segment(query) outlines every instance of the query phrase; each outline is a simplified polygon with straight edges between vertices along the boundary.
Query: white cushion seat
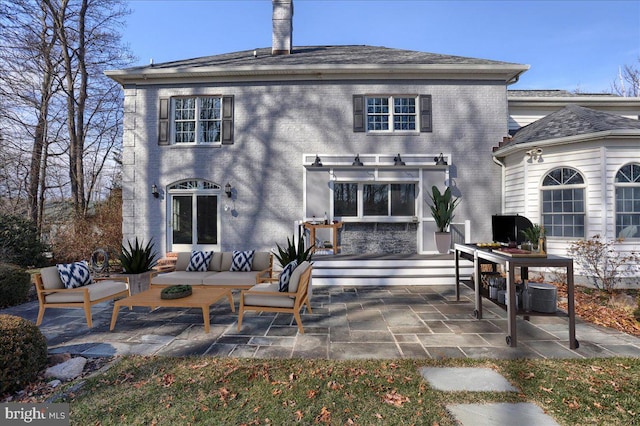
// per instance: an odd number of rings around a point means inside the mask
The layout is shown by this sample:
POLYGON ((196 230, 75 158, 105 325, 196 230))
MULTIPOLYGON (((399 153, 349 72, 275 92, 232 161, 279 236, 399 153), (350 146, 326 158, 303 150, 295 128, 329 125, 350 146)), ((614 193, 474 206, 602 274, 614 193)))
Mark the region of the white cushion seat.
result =
POLYGON ((202 285, 203 279, 210 275, 216 275, 217 273, 209 271, 202 272, 177 270, 172 272, 163 273, 153 276, 151 280, 151 284, 162 285, 173 285, 177 284, 192 285, 202 285))
POLYGON ((229 271, 224 271, 216 273, 210 274, 202 279, 202 285, 221 285, 235 287, 245 287, 248 285, 254 285, 256 282, 256 277, 257 273, 254 271, 249 272, 229 271))
POLYGON ((246 293, 244 297, 244 306, 260 306, 273 307, 292 308, 294 305, 295 299, 290 297, 283 297, 280 295, 260 295, 261 292, 278 292, 278 283, 261 283, 263 284, 258 284, 252 287, 250 292, 246 293))
POLYGON ((76 291, 70 292, 58 292, 46 295, 44 300, 48 303, 71 303, 75 302, 82 303, 84 300, 84 295, 85 291, 88 291, 90 301, 94 301, 108 297, 113 294, 122 292, 128 290, 128 286, 127 283, 120 281, 105 280, 103 281, 98 281, 93 284, 78 288, 76 291))

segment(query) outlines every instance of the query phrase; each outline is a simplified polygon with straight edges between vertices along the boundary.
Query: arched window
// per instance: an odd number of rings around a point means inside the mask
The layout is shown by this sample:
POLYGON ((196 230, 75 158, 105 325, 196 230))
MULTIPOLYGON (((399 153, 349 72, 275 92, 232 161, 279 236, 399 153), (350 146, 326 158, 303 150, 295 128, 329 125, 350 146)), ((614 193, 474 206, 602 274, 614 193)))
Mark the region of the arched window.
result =
POLYGON ((169 201, 168 206, 169 210, 168 215, 170 219, 168 226, 168 246, 171 251, 188 251, 196 249, 207 250, 219 249, 219 216, 220 206, 219 199, 221 192, 220 185, 200 179, 191 179, 174 183, 168 187, 169 201))
POLYGON ((542 184, 542 221, 547 236, 558 237, 585 237, 585 221, 584 178, 576 169, 565 167, 561 167, 551 170, 544 178, 542 184))
POLYGON ((635 163, 631 163, 620 168, 615 177, 615 185, 616 236, 619 238, 640 238, 640 164, 635 163))

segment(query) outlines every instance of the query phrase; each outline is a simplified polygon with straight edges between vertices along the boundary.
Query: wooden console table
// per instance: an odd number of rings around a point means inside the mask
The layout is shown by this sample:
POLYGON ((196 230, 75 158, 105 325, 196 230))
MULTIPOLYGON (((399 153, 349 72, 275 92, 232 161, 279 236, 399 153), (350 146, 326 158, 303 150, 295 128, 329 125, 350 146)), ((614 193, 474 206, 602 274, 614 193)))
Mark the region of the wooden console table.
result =
POLYGON ((304 227, 310 230, 310 244, 313 248, 314 253, 316 249, 316 229, 332 229, 332 245, 333 253, 337 254, 339 249, 338 244, 338 230, 343 226, 343 222, 329 223, 329 224, 310 222, 304 222, 304 227))
POLYGON ((513 257, 499 253, 487 248, 480 248, 473 244, 454 244, 455 260, 456 296, 459 301, 459 283, 472 284, 460 279, 459 268, 459 257, 474 261, 473 287, 475 291, 475 307, 474 316, 478 319, 482 319, 481 268, 481 263, 505 266, 506 276, 507 303, 506 308, 508 316, 508 334, 505 341, 512 347, 517 347, 516 320, 516 315, 523 315, 526 321, 529 316, 547 316, 556 314, 547 314, 530 311, 519 311, 516 305, 515 276, 515 269, 519 267, 521 271, 521 279, 528 279, 528 267, 558 267, 565 268, 567 273, 567 289, 569 328, 569 345, 571 349, 579 348, 579 343, 575 337, 575 311, 574 288, 573 262, 571 258, 549 255, 545 257, 513 257))

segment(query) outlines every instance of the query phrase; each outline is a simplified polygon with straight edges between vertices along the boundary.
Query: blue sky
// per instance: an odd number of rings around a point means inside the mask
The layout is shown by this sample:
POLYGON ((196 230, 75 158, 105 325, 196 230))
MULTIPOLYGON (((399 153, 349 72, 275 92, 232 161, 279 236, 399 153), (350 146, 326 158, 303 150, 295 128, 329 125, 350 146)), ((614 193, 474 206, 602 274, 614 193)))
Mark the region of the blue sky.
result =
MULTIPOLYGON (((640 66, 640 0, 626 1, 516 1, 294 0, 293 46, 314 45, 363 44, 528 64, 531 68, 512 89, 562 89, 596 93, 609 91, 621 65, 640 66)), ((196 1, 182 0, 133 0, 129 2, 133 13, 128 17, 124 40, 138 59, 137 65, 148 64, 151 57, 157 63, 271 46, 271 0, 196 1)))

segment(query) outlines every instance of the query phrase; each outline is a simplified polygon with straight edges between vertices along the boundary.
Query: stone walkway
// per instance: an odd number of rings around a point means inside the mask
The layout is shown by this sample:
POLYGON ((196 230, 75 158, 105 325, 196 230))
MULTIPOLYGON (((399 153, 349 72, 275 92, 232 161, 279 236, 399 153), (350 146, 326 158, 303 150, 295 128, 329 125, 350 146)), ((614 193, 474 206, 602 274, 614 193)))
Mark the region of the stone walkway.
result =
MULTIPOLYGON (((581 347, 572 351, 568 345, 568 319, 564 317, 531 317, 531 321, 518 320, 518 348, 509 348, 505 341, 507 326, 506 311, 488 301, 484 302, 484 320, 473 319, 473 292, 463 286, 461 302, 456 302, 454 286, 398 286, 394 287, 314 287, 312 299, 313 313, 302 313, 305 335, 298 334, 292 315, 265 313, 246 313, 241 331, 237 331, 237 313, 232 313, 227 302, 221 302, 211 308, 211 332, 204 333, 201 310, 181 308, 161 308, 151 312, 147 308, 121 309, 114 332, 108 330, 114 303, 99 304, 93 307, 93 328, 88 330, 82 309, 49 309, 40 328, 47 337, 51 353, 67 352, 88 357, 129 354, 178 356, 201 355, 262 358, 392 359, 397 358, 580 358, 622 356, 640 357, 640 338, 577 320, 576 335, 581 347)), ((38 306, 37 301, 0 311, 36 321, 38 306)))

